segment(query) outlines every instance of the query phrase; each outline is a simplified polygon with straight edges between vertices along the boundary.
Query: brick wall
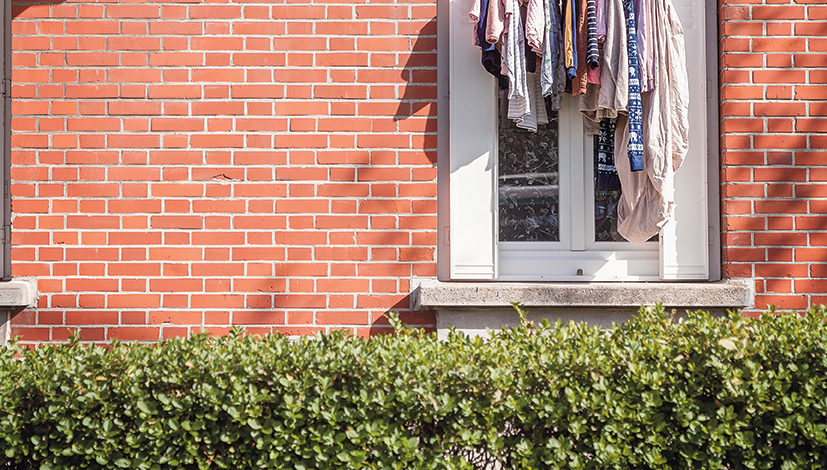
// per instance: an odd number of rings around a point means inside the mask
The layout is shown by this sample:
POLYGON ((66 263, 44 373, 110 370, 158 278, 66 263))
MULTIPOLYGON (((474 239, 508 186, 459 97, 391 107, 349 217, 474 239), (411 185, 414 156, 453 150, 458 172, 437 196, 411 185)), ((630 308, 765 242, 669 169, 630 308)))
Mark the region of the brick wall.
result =
POLYGON ((812 304, 827 304, 827 134, 827 5, 824 0, 721 0, 720 4, 722 196, 724 276, 756 278, 756 308, 762 309, 773 303, 781 308, 803 309, 812 304))
POLYGON ((12 118, 13 275, 38 278, 39 307, 16 314, 11 332, 27 341, 61 340, 79 326, 83 340, 127 339, 150 340, 186 334, 203 326, 220 334, 236 323, 255 333, 277 331, 295 335, 342 326, 362 335, 382 330, 387 311, 400 311, 407 322, 431 328, 434 315, 407 311, 410 278, 435 275, 436 215, 436 2, 367 2, 261 1, 127 1, 14 2, 12 118))
MULTIPOLYGON (((52 2, 15 2, 13 13, 13 275, 38 278, 39 307, 16 314, 12 333, 32 342, 65 339, 70 329, 80 327, 84 340, 155 339, 185 334, 202 326, 219 333, 238 323, 255 332, 280 331, 295 335, 342 326, 362 335, 383 330, 387 311, 399 311, 409 323, 432 328, 434 316, 407 310, 410 278, 435 275, 436 212, 436 1, 382 4, 295 2, 52 2)), ((827 11, 823 0, 720 0, 723 276, 756 279, 756 307, 802 308, 827 301, 827 11)))

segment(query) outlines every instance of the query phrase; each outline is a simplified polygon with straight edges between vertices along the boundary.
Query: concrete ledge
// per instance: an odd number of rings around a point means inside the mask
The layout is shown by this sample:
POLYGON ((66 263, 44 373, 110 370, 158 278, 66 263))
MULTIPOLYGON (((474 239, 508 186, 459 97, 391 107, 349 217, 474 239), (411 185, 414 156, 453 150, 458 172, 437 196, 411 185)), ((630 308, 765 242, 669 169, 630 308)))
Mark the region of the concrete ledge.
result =
POLYGON ((413 305, 415 309, 470 309, 510 307, 511 301, 518 301, 528 307, 636 307, 658 303, 671 307, 704 308, 747 308, 754 306, 754 295, 752 285, 748 280, 729 280, 705 283, 634 282, 622 283, 522 283, 500 282, 444 282, 433 279, 422 279, 412 295, 413 305))
POLYGON ((23 278, 24 279, 15 279, 4 282, 0 281, 0 309, 16 310, 36 306, 37 297, 36 280, 23 278))
POLYGON ((36 281, 33 279, 27 279, 23 278, 4 282, 0 281, 0 346, 4 345, 8 341, 10 332, 9 325, 10 312, 19 310, 36 305, 37 299, 36 281))

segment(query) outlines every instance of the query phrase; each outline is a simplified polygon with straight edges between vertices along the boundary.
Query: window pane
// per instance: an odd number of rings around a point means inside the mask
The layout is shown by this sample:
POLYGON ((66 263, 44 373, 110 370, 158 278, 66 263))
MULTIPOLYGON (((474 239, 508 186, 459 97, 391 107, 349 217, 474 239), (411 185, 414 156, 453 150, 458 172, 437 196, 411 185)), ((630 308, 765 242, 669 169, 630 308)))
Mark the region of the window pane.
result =
POLYGON ((540 125, 536 133, 517 128, 507 116, 508 101, 507 91, 499 90, 499 152, 498 156, 499 228, 499 241, 559 241, 559 216, 558 113, 548 110, 549 124, 540 125))
MULTIPOLYGON (((594 164, 593 178, 594 184, 595 216, 595 241, 612 241, 627 242, 617 231, 618 216, 617 215, 617 207, 621 192, 618 184, 616 189, 601 188, 598 183, 599 147, 599 139, 597 135, 594 138, 594 154, 593 158, 594 164)), ((655 235, 648 241, 658 241, 658 235, 655 235)))

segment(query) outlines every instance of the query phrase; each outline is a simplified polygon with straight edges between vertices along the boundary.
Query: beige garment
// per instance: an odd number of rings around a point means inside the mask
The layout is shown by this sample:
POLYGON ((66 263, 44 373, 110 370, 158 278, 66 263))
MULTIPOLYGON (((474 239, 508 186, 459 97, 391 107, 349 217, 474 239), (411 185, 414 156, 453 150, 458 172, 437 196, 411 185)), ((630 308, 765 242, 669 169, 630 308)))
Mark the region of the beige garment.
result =
POLYGON ((545 14, 543 10, 543 0, 527 0, 526 5, 525 32, 526 41, 534 53, 542 54, 544 41, 545 29, 545 14))
POLYGON ((607 33, 606 38, 602 45, 604 51, 600 56, 600 86, 589 84, 586 94, 581 96, 580 103, 580 109, 584 116, 585 129, 587 133, 594 134, 598 133, 600 119, 609 118, 616 118, 619 113, 628 111, 628 48, 624 14, 622 0, 606 0, 605 4, 606 28, 607 33))
POLYGON ((655 90, 643 95, 644 171, 631 173, 626 148, 628 141, 628 128, 625 115, 618 119, 616 139, 615 160, 622 188, 622 193, 618 207, 618 232, 630 242, 645 242, 658 232, 672 216, 674 200, 674 173, 681 165, 688 151, 689 125, 688 107, 689 89, 683 28, 671 0, 652 0, 654 4, 652 21, 654 66, 653 73, 655 90))

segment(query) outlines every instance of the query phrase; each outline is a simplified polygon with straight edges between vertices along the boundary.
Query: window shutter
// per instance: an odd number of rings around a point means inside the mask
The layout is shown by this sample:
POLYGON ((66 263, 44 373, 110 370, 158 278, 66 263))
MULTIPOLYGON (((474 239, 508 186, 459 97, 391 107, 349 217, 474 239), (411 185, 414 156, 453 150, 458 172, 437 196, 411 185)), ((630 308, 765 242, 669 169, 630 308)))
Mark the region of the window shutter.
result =
POLYGON ((473 0, 450 0, 450 84, 449 124, 450 128, 449 151, 449 223, 450 279, 483 280, 496 279, 497 242, 496 193, 497 111, 494 78, 484 71, 480 63, 480 51, 472 42, 472 26, 467 19, 473 0))
POLYGON ((674 4, 682 23, 685 33, 687 65, 691 98, 689 102, 690 133, 689 152, 682 166, 675 174, 674 191, 674 218, 663 229, 660 239, 660 275, 662 280, 706 280, 709 275, 708 257, 707 190, 707 104, 705 98, 707 94, 706 57, 705 2, 694 0, 674 0, 674 4))

